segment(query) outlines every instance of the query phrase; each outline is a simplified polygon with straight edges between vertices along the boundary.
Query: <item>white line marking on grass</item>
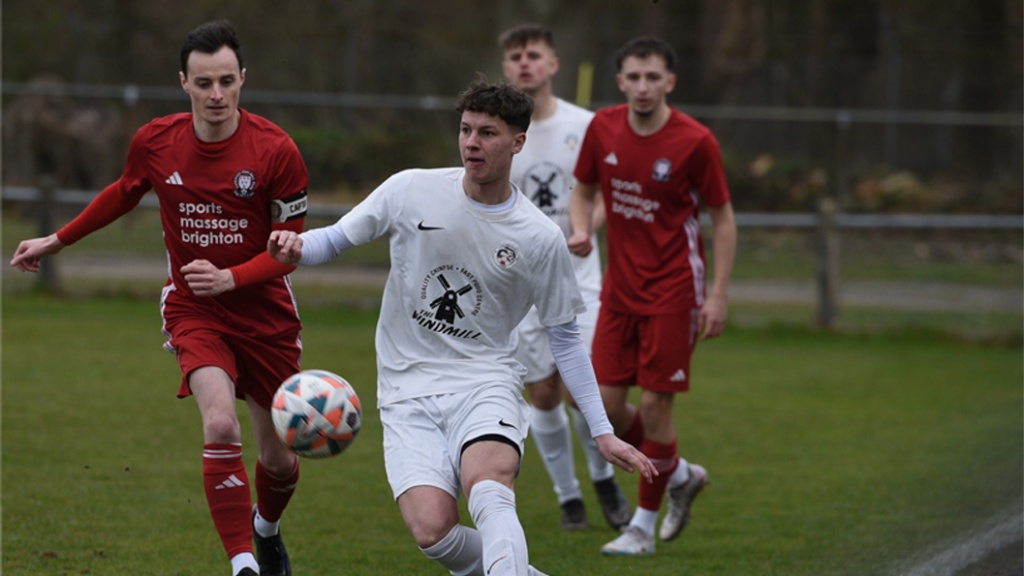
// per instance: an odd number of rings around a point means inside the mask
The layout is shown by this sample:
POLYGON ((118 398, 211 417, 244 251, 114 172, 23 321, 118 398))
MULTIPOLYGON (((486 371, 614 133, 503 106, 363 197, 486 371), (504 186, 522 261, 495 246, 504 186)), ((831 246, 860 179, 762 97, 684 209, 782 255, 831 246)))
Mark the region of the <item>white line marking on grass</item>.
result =
POLYGON ((907 571, 902 572, 902 576, 951 576, 966 567, 980 560, 989 554, 1024 538, 1024 515, 1020 511, 1022 506, 1018 505, 1009 512, 1012 516, 1007 519, 1007 512, 998 515, 986 523, 984 527, 947 546, 933 555, 929 559, 907 571))

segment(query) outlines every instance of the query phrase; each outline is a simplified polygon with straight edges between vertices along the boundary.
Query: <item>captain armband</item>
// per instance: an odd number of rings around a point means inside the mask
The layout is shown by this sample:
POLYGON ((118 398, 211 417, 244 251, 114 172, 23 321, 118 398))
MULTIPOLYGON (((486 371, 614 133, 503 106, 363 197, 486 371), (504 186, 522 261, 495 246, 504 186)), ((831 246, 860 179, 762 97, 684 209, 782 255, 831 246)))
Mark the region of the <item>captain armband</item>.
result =
POLYGON ((278 223, 282 223, 297 219, 302 218, 306 215, 308 204, 308 195, 306 189, 300 192, 288 197, 280 199, 273 199, 271 205, 271 221, 278 223))

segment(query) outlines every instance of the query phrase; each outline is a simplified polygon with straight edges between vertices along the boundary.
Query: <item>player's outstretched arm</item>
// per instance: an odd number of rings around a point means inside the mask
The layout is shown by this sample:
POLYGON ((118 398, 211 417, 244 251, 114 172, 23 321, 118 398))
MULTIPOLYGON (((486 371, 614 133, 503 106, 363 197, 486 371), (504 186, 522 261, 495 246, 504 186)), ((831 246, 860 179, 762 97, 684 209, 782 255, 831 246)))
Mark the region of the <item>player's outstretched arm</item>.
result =
POLYGON ((10 263, 14 267, 22 271, 34 272, 38 272, 40 267, 40 263, 43 256, 55 254, 61 251, 65 246, 57 237, 56 233, 47 236, 26 240, 20 243, 10 263))
POLYGON ((601 455, 609 462, 631 473, 637 470, 646 481, 651 482, 658 473, 649 459, 636 448, 620 439, 613 434, 604 434, 594 438, 601 455))

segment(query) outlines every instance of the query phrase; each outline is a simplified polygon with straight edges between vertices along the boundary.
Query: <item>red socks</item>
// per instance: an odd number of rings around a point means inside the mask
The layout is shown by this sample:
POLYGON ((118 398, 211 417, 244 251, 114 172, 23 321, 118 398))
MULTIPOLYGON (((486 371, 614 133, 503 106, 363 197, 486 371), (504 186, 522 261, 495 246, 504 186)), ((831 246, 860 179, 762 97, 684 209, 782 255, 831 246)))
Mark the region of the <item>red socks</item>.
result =
POLYGON ((272 475, 263 467, 262 463, 257 462, 255 469, 255 482, 258 507, 260 516, 269 522, 275 522, 279 521, 284 510, 293 495, 299 476, 299 466, 297 460, 294 469, 286 478, 278 478, 272 475))
POLYGON ((677 453, 677 442, 661 443, 645 440, 640 447, 641 452, 649 458, 660 475, 654 477, 651 483, 641 481, 639 488, 639 507, 649 510, 655 511, 659 510, 670 478, 679 464, 679 457, 677 453))
POLYGON ((242 456, 241 444, 225 443, 204 443, 203 458, 204 487, 213 522, 229 558, 244 552, 252 553, 252 508, 249 482, 242 456))
POLYGON ((659 473, 650 484, 641 480, 639 487, 639 507, 652 511, 659 510, 667 488, 668 481, 679 464, 679 457, 677 453, 677 440, 670 443, 660 443, 645 439, 643 425, 639 410, 637 410, 634 418, 629 427, 619 438, 637 448, 649 458, 659 473))

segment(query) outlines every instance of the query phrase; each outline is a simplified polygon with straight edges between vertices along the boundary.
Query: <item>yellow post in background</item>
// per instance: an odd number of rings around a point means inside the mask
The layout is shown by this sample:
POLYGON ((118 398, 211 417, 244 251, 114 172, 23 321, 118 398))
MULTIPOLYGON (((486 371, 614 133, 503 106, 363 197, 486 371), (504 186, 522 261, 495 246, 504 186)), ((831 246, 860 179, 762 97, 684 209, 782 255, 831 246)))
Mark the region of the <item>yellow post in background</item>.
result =
POLYGON ((589 108, 591 103, 592 90, 593 84, 593 64, 589 61, 585 60, 579 63, 577 81, 576 104, 583 108, 589 108))

